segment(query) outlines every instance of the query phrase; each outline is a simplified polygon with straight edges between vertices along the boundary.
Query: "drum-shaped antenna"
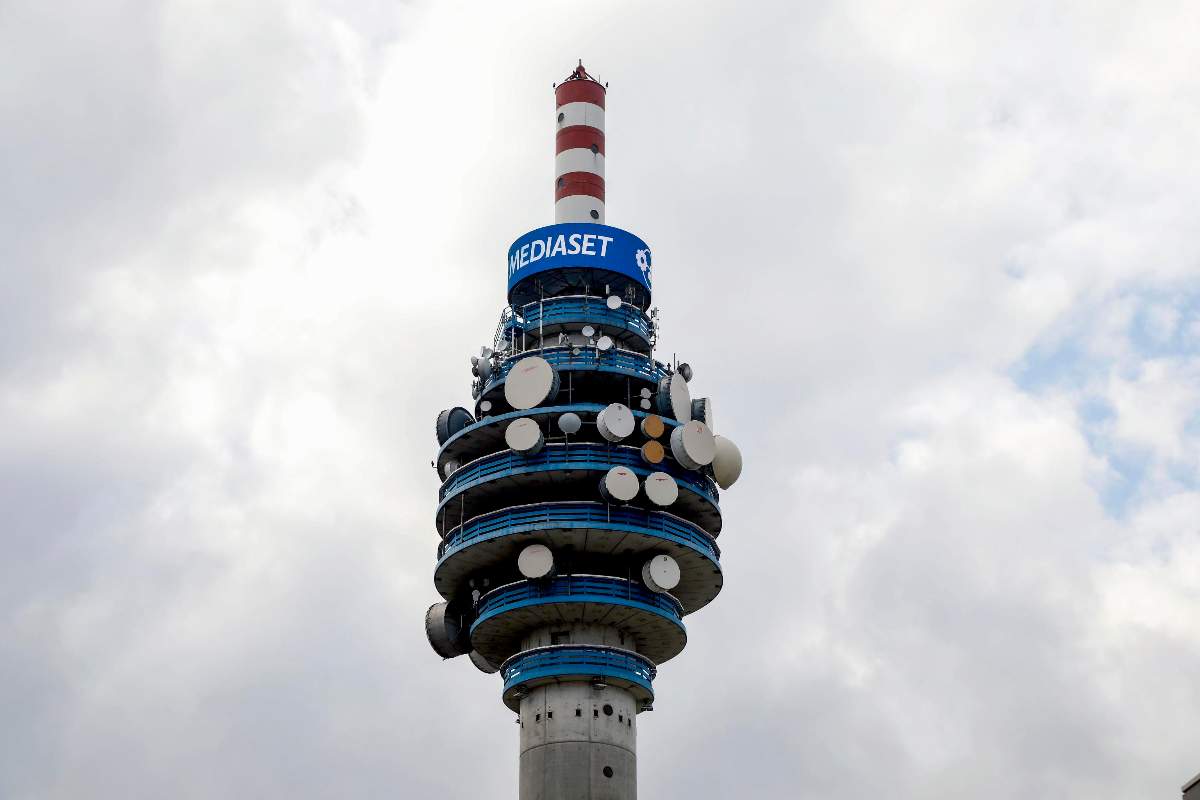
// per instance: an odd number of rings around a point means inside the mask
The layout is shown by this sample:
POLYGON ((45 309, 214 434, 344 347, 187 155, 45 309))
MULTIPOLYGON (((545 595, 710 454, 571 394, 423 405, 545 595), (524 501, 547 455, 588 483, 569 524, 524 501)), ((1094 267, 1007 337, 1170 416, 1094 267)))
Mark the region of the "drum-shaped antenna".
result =
POLYGON ((712 402, 710 398, 699 398, 692 401, 692 419, 698 420, 705 423, 711 431, 714 429, 713 419, 712 402))
POLYGON ((642 570, 642 578, 647 588, 656 593, 665 593, 676 587, 680 581, 681 573, 678 563, 670 556, 664 554, 656 556, 644 563, 642 570))
POLYGON ((711 463, 715 455, 715 443, 713 433, 700 421, 690 421, 674 429, 670 440, 672 454, 681 465, 689 469, 698 469, 711 463))
POLYGON ((600 491, 603 497, 610 503, 624 503, 633 499, 637 496, 640 486, 636 473, 626 467, 617 466, 610 469, 600 481, 600 491))
POLYGON ((690 382, 694 373, 689 363, 680 363, 677 368, 677 372, 682 375, 685 381, 690 382))
POLYGON ((616 295, 611 295, 607 297, 606 302, 607 307, 611 310, 617 310, 621 308, 622 302, 620 297, 616 295))
POLYGON ((660 381, 657 399, 659 411, 665 416, 675 419, 682 423, 688 422, 691 418, 691 403, 690 392, 686 381, 680 373, 676 372, 660 381))
POLYGON ((644 461, 652 465, 656 465, 662 462, 665 457, 665 449, 661 443, 655 440, 651 440, 642 445, 641 451, 641 455, 644 461))
POLYGON ((554 570, 554 559, 552 551, 543 544, 532 544, 525 547, 518 556, 518 570, 525 577, 529 579, 538 579, 548 577, 554 570))
POLYGON ((742 468, 742 455, 736 445, 728 438, 718 435, 714 436, 715 444, 715 454, 712 464, 715 480, 722 489, 728 489, 739 479, 742 468))
POLYGON ((571 412, 567 412, 558 417, 557 424, 558 428, 565 434, 570 435, 576 433, 581 429, 582 421, 578 414, 571 412))
POLYGON ((443 467, 443 475, 445 479, 449 479, 460 467, 459 462, 451 460, 446 462, 443 467))
POLYGON ((593 326, 589 325, 585 325, 582 329, 581 332, 583 336, 590 338, 595 335, 595 330, 593 326))
POLYGON ((625 405, 618 403, 613 403, 604 408, 597 416, 596 424, 600 435, 609 442, 619 442, 634 433, 635 421, 632 411, 625 405))
POLYGON ((458 617, 449 613, 447 602, 441 602, 430 606, 426 614, 425 625, 427 638, 434 651, 447 660, 471 651, 468 628, 460 625, 458 617))
POLYGON ((665 425, 662 420, 658 415, 650 414, 644 417, 640 424, 640 429, 643 435, 651 439, 655 439, 661 436, 665 431, 665 425))
POLYGON ((473 373, 475 374, 484 381, 488 380, 492 373, 493 368, 490 360, 483 359, 479 361, 477 365, 473 368, 473 373))
POLYGON ((556 396, 560 387, 560 379, 556 370, 541 356, 528 356, 516 362, 509 371, 504 386, 505 399, 511 407, 517 410, 528 410, 556 396))
POLYGON ((478 651, 472 650, 469 655, 469 659, 475 667, 485 674, 493 674, 499 671, 499 667, 493 664, 480 654, 478 651))
POLYGON ((653 472, 645 479, 644 488, 647 497, 656 505, 663 507, 669 506, 677 500, 679 493, 678 484, 672 476, 664 472, 653 472))
POLYGON ((603 335, 597 340, 596 345, 597 349, 603 352, 610 350, 613 346, 613 342, 612 338, 606 335, 603 335))
POLYGON ((437 438, 439 445, 444 445, 449 438, 464 428, 474 423, 476 419, 464 408, 457 407, 450 409, 446 409, 439 413, 435 426, 437 438))
POLYGON ((536 421, 530 418, 519 418, 509 423, 505 430, 505 441, 509 448, 518 453, 525 456, 530 456, 540 452, 544 444, 542 432, 536 421))

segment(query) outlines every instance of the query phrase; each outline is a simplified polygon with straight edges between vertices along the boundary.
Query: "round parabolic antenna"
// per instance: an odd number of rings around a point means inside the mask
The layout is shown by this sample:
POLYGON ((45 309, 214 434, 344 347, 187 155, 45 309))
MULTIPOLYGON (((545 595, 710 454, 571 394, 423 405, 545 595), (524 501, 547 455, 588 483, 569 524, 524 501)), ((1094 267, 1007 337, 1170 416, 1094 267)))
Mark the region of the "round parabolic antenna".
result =
POLYGON ((659 593, 667 592, 676 587, 680 581, 681 575, 678 563, 670 556, 664 554, 656 556, 645 563, 642 570, 643 581, 650 590, 659 593))
POLYGON ((563 433, 568 435, 576 433, 581 429, 582 421, 578 414, 571 412, 567 412, 558 417, 557 426, 563 433))
POLYGON ((672 454, 681 465, 689 469, 697 469, 712 463, 715 455, 715 443, 713 434, 701 421, 690 421, 674 429, 670 440, 672 454))
POLYGON ((586 337, 591 337, 595 334, 595 330, 593 326, 589 325, 585 325, 581 331, 582 335, 586 337))
POLYGON ((611 310, 618 310, 622 304, 620 297, 616 295, 611 295, 607 297, 606 302, 607 307, 611 310))
POLYGON ((617 466, 610 469, 601 480, 601 492, 604 497, 611 502, 628 502, 637 496, 640 487, 638 479, 635 473, 626 467, 617 466))
POLYGON ((554 568, 554 560, 552 551, 543 544, 533 544, 524 548, 518 556, 518 569, 523 576, 529 579, 539 579, 550 575, 554 568))
POLYGON ((677 368, 677 371, 681 374, 685 381, 690 382, 694 375, 692 367, 687 363, 680 363, 677 368))
POLYGON ((650 410, 652 406, 651 401, 643 398, 639 402, 641 409, 646 410, 650 410))
POLYGON ((485 413, 491 411, 492 407, 492 402, 488 400, 484 400, 480 402, 479 407, 480 411, 485 413))
POLYGON ((645 416, 640 424, 641 432, 647 437, 653 439, 660 437, 665 431, 665 426, 662 420, 658 415, 651 414, 645 416))
POLYGON ((742 468, 742 455, 736 445, 728 438, 718 435, 714 436, 715 443, 715 455, 712 463, 714 479, 722 489, 728 489, 739 479, 742 468))
POLYGON ((445 463, 443 467, 443 475, 445 479, 449 479, 459 468, 459 462, 451 460, 445 463))
POLYGON ((458 407, 444 410, 439 414, 435 425, 437 438, 440 445, 445 444, 448 439, 461 430, 470 425, 475 421, 473 416, 465 408, 458 407))
POLYGON ((485 381, 491 376, 492 370, 491 360, 481 359, 476 366, 472 370, 475 375, 485 381))
POLYGON ((710 430, 714 429, 712 410, 712 401, 708 398, 699 398, 692 401, 692 419, 701 421, 708 426, 710 430))
POLYGON ((640 391, 640 396, 643 398, 648 399, 652 397, 652 392, 649 388, 643 387, 640 391))
POLYGON ((560 385, 557 371, 541 356, 530 356, 517 361, 509 371, 504 387, 505 400, 516 410, 526 410, 536 406, 557 394, 560 385))
POLYGON ((541 430, 536 421, 530 418, 519 418, 509 423, 505 431, 505 441, 510 449, 523 455, 533 455, 540 451, 544 443, 544 439, 541 430))
POLYGON ((446 601, 429 606, 426 616, 425 625, 428 640, 434 651, 444 658, 452 658, 470 651, 469 637, 464 629, 459 624, 457 616, 450 614, 446 601))
POLYGON ((677 500, 679 493, 678 485, 672 476, 664 472, 653 472, 645 479, 645 491, 647 496, 654 504, 664 507, 669 506, 677 500))
POLYGON ((670 376, 662 379, 659 385, 658 402, 659 410, 663 415, 685 423, 691 419, 691 398, 687 382, 680 373, 676 372, 670 376))
POLYGON ((619 403, 613 403, 604 408, 597 416, 597 428, 602 437, 610 442, 619 442, 634 433, 635 421, 632 411, 624 405, 619 403))
POLYGON ((598 338, 597 343, 596 342, 597 349, 603 352, 610 350, 613 346, 613 341, 611 337, 605 335, 598 338))
POLYGON ((493 664, 489 661, 477 651, 472 650, 469 655, 469 659, 475 667, 485 674, 493 674, 499 671, 499 667, 493 664))
POLYGON ((665 449, 661 443, 655 440, 651 440, 642 445, 641 452, 643 460, 650 464, 659 464, 665 459, 665 449))

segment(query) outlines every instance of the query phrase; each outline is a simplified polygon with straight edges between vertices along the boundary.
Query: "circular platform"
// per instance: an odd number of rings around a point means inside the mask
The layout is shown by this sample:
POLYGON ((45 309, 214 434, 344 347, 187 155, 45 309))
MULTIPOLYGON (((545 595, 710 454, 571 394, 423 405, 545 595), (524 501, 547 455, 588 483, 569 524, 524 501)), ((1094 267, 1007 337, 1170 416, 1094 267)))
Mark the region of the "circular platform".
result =
POLYGON ((656 675, 655 665, 639 654, 617 648, 585 645, 558 645, 530 650, 515 655, 502 664, 500 670, 504 683, 502 699, 506 706, 515 712, 519 712, 521 699, 531 688, 552 683, 587 681, 597 681, 629 690, 641 708, 652 704, 654 699, 652 683, 656 675))

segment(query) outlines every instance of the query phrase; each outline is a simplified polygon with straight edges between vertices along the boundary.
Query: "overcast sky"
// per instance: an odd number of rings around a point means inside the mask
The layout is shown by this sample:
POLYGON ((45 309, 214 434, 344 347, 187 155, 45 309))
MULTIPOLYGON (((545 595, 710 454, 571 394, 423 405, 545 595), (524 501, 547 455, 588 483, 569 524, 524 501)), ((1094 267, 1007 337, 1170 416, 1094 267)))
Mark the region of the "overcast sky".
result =
POLYGON ((499 700, 500 680, 430 651, 421 624, 433 592, 436 412, 470 402, 469 354, 490 339, 503 302, 507 244, 552 219, 553 83, 582 59, 608 83, 608 220, 652 244, 665 347, 694 365, 693 393, 714 398, 716 430, 740 443, 747 469, 723 499, 725 591, 689 622, 689 649, 660 670, 655 712, 639 717, 639 781, 644 798, 1169 798, 1200 768, 1200 80, 1196 51, 1200 5, 1184 2, 495 3, 274 0, 235 3, 0 0, 0 798, 515 798, 518 730, 499 700))

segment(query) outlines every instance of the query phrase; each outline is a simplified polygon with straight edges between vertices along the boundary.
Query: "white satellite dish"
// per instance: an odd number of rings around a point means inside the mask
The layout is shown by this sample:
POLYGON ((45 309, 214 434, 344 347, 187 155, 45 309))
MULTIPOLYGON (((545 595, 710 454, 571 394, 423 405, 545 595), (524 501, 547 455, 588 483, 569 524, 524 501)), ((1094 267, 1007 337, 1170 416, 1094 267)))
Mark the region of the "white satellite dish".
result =
POLYGON ((610 469, 600 481, 600 490, 602 495, 608 502, 628 502, 637 496, 640 486, 637 475, 627 467, 617 466, 610 469))
POLYGON ((682 423, 688 422, 691 418, 691 398, 687 383, 681 374, 677 372, 659 381, 658 402, 659 411, 665 416, 675 419, 682 423))
POLYGON ((460 467, 459 462, 451 460, 446 462, 443 467, 443 474, 445 479, 449 479, 460 467))
POLYGON ((499 671, 499 667, 493 664, 478 652, 473 650, 469 655, 470 660, 475 667, 485 674, 493 674, 499 671))
POLYGON ((595 335, 595 330, 593 326, 589 325, 585 325, 581 332, 583 336, 590 338, 595 335))
POLYGON ((640 397, 647 399, 651 398, 653 393, 649 388, 643 387, 640 391, 640 397))
POLYGON ((556 370, 541 356, 528 356, 516 362, 509 371, 504 386, 505 399, 511 407, 517 410, 528 410, 557 395, 560 387, 560 379, 556 370))
POLYGON ((612 338, 606 335, 602 335, 596 342, 596 347, 602 352, 610 350, 613 346, 613 342, 612 338))
POLYGON ((582 425, 582 421, 579 415, 572 412, 568 412, 561 415, 557 421, 558 428, 565 434, 573 434, 579 431, 582 425))
POLYGON ((651 401, 647 399, 642 399, 639 401, 639 405, 642 410, 650 410, 652 407, 651 401))
POLYGON ((632 411, 625 405, 618 403, 613 403, 604 408, 597 416, 597 427, 601 436, 609 442, 619 442, 632 434, 635 427, 635 421, 632 411))
MULTIPOLYGON (((663 507, 669 506, 677 500, 679 493, 678 484, 672 476, 664 472, 658 471, 650 474, 645 480, 644 487, 647 497, 656 505, 663 507)), ((656 441, 648 444, 658 444, 656 441)))
POLYGON ((481 412, 487 412, 491 411, 492 407, 492 402, 488 400, 484 400, 480 402, 479 408, 481 412))
POLYGON ((714 436, 704 423, 697 421, 690 421, 674 429, 670 440, 672 454, 681 465, 689 469, 698 469, 711 463, 715 455, 715 445, 714 436))
POLYGON ((661 443, 655 440, 649 440, 641 448, 641 453, 643 460, 650 464, 655 465, 659 464, 665 459, 665 449, 661 443))
POLYGON ((712 464, 714 477, 719 486, 723 489, 729 489, 738 479, 742 470, 742 455, 736 445, 729 439, 719 435, 714 436, 715 444, 715 454, 712 464))
POLYGON ((652 591, 658 593, 668 592, 679 584, 681 573, 678 563, 670 556, 663 554, 654 557, 646 562, 642 569, 642 578, 647 587, 652 591))
POLYGON ((606 304, 609 309, 614 311, 620 309, 622 305, 622 301, 620 297, 616 295, 609 295, 606 300, 606 304))
POLYGON ((536 421, 530 418, 519 418, 509 423, 505 431, 505 441, 509 448, 522 455, 533 455, 540 451, 545 443, 541 430, 536 421))
POLYGON ((554 570, 554 559, 552 551, 543 544, 531 544, 524 548, 518 556, 518 569, 523 576, 529 579, 538 579, 548 577, 554 570))

